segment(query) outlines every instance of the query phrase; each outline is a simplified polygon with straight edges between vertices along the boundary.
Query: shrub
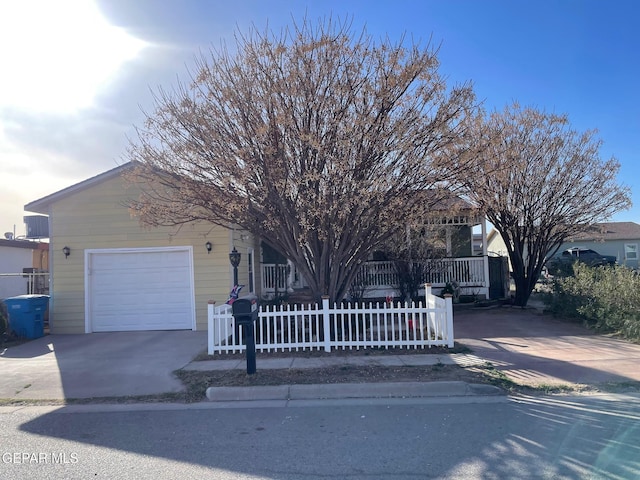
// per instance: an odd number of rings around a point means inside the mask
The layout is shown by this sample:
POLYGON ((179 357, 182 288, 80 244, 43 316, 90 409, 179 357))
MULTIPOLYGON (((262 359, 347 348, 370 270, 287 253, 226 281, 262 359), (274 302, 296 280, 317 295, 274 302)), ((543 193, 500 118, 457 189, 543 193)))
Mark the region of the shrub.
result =
POLYGON ((547 303, 554 314, 581 319, 591 326, 600 330, 619 333, 629 339, 640 339, 640 276, 634 271, 625 267, 615 266, 589 267, 583 264, 577 263, 573 265, 573 276, 554 279, 552 286, 552 294, 547 297, 547 303))

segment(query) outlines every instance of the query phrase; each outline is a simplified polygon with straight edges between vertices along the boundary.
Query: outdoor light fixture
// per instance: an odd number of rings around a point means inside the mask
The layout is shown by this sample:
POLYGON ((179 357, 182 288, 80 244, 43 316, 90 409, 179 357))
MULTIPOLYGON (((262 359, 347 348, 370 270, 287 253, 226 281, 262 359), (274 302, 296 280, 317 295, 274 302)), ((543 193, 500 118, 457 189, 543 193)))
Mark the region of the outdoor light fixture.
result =
POLYGON ((239 266, 241 259, 241 254, 236 250, 235 246, 234 246, 232 251, 230 252, 229 257, 230 262, 233 267, 236 268, 239 266))
POLYGON ((66 259, 70 254, 70 247, 66 246, 65 245, 62 249, 62 251, 66 259))
POLYGON ((208 240, 205 244, 205 248, 206 248, 208 254, 210 254, 212 249, 212 243, 209 241, 208 240))
POLYGON ((232 250, 229 254, 229 259, 231 264, 233 268, 234 278, 234 285, 238 285, 238 267, 240 263, 241 259, 241 254, 236 250, 235 245, 232 250))

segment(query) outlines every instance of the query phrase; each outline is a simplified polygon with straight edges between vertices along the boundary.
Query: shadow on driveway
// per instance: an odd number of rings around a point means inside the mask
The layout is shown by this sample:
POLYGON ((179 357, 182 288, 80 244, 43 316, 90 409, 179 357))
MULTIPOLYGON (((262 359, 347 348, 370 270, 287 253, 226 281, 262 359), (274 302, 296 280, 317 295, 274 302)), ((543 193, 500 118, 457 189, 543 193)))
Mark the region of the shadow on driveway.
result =
POLYGON ((198 354, 205 350, 207 343, 206 332, 180 331, 146 331, 142 332, 117 332, 80 335, 49 335, 8 349, 0 358, 0 398, 31 399, 59 399, 146 395, 182 391, 182 382, 175 378, 172 372, 185 366, 198 354))
POLYGON ((454 329, 456 340, 472 349, 476 355, 488 361, 513 380, 526 385, 574 383, 581 384, 633 382, 640 382, 640 345, 592 332, 579 324, 558 320, 533 309, 503 308, 457 312, 454 317, 454 329))

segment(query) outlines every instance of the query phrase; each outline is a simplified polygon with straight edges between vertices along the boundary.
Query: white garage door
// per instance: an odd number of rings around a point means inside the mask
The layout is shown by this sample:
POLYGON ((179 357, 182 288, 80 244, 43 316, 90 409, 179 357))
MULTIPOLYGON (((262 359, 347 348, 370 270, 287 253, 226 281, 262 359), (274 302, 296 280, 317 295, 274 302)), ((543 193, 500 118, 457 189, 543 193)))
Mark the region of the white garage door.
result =
POLYGON ((166 330, 193 329, 195 325, 195 314, 192 259, 192 247, 169 247, 163 248, 92 250, 86 251, 86 284, 87 332, 129 331, 138 330, 166 330))

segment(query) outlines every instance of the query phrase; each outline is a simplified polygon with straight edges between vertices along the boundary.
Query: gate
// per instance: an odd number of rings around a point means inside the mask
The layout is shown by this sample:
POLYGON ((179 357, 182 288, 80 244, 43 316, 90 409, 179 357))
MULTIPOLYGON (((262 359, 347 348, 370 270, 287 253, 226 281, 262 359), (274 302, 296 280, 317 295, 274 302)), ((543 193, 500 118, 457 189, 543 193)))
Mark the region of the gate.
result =
POLYGON ((508 270, 506 257, 494 257, 488 256, 489 278, 489 298, 492 299, 506 298, 506 292, 505 285, 507 285, 507 280, 508 270))

